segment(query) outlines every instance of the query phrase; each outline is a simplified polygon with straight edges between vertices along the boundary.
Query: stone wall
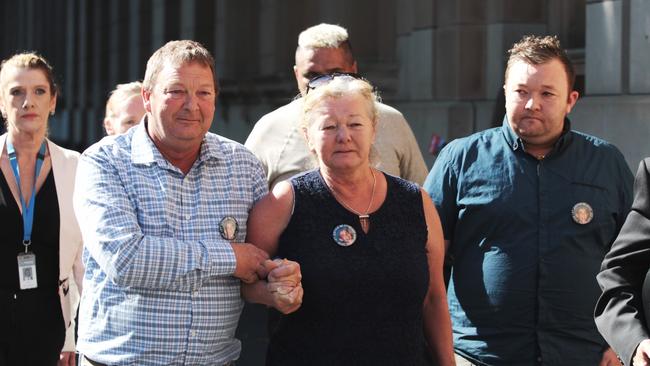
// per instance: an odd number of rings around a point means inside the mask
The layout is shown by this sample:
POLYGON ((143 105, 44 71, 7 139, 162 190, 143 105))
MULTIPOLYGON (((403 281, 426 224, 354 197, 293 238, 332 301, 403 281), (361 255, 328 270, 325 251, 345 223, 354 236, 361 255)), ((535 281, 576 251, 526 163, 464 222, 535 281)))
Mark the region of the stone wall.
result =
POLYGON ((378 86, 385 102, 400 109, 410 122, 429 165, 435 157, 427 153, 432 134, 449 140, 499 124, 503 114, 502 88, 506 49, 524 34, 558 34, 576 65, 578 74, 577 87, 583 96, 572 116, 576 127, 615 142, 626 143, 621 148, 632 167, 650 151, 644 147, 648 137, 644 116, 645 98, 650 92, 650 73, 645 70, 650 62, 650 2, 642 0, 357 0, 352 2, 343 0, 261 0, 239 1, 217 0, 112 0, 92 2, 83 0, 19 1, 0 3, 2 18, 0 44, 4 56, 22 49, 37 49, 50 59, 61 77, 63 93, 51 129, 52 138, 66 145, 81 149, 103 136, 101 121, 108 92, 117 84, 143 78, 146 61, 153 51, 170 39, 189 38, 203 42, 215 55, 221 90, 213 130, 242 143, 255 122, 264 114, 289 101, 297 92, 292 72, 293 59, 298 33, 308 26, 322 22, 338 23, 348 28, 361 72, 378 86))

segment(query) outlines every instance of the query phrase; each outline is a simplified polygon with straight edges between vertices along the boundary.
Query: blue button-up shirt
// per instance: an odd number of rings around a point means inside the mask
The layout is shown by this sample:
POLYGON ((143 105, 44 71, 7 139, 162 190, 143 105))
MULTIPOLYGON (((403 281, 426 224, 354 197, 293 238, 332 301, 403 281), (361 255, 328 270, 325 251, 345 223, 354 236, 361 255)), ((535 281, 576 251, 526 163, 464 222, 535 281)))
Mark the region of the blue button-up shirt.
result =
POLYGON ((254 203, 267 192, 267 185, 262 168, 257 159, 240 144, 210 133, 206 134, 197 159, 186 176, 164 158, 147 135, 146 124, 142 123, 119 137, 107 137, 84 152, 79 162, 75 194, 75 208, 82 231, 85 246, 83 258, 85 266, 84 286, 79 319, 79 350, 93 360, 111 365, 220 365, 237 358, 241 347, 234 334, 243 304, 240 295, 240 281, 232 276, 236 263, 232 246, 219 235, 219 223, 225 217, 234 217, 240 226, 235 242, 244 242, 248 213, 254 203))
POLYGON ((571 130, 567 119, 563 135, 543 160, 538 160, 526 153, 522 142, 505 121, 502 127, 484 131, 452 142, 440 154, 424 185, 436 205, 441 218, 445 239, 451 241, 449 253, 454 259, 448 293, 456 351, 479 363, 494 365, 598 365, 605 344, 593 323, 593 310, 600 291, 595 278, 603 258, 618 232, 630 208, 633 177, 621 153, 612 145, 600 139, 571 130), (573 206, 581 202, 588 204, 593 209, 593 219, 587 224, 577 224, 572 215, 573 206))

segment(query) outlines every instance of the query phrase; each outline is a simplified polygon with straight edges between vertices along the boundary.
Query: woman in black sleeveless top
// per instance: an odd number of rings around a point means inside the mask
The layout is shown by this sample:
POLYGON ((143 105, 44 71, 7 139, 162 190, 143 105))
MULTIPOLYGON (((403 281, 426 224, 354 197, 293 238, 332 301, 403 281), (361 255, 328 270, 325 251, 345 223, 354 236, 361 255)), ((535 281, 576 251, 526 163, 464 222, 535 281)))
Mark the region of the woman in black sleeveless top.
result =
MULTIPOLYGON (((452 337, 442 273, 444 250, 440 224, 436 211, 428 196, 415 184, 383 173, 371 167, 370 158, 376 123, 375 95, 369 83, 353 75, 331 74, 310 80, 304 103, 303 129, 310 147, 318 159, 319 168, 276 185, 272 193, 259 202, 251 213, 248 224, 248 240, 275 255, 300 262, 304 294, 302 306, 292 314, 285 315, 273 326, 267 357, 267 365, 424 365, 426 350, 438 365, 453 365, 452 337)), ((276 290, 290 292, 292 283, 276 290)))
POLYGON ((63 149, 46 139, 49 115, 55 112, 57 90, 50 65, 39 55, 32 53, 16 54, 3 62, 0 68, 0 111, 6 123, 7 133, 0 136, 0 219, 3 226, 0 251, 0 366, 11 365, 41 366, 48 365, 72 365, 75 361, 73 326, 71 320, 81 281, 81 236, 72 208, 72 196, 78 153, 63 149), (76 269, 78 287, 73 284, 73 268, 76 269))

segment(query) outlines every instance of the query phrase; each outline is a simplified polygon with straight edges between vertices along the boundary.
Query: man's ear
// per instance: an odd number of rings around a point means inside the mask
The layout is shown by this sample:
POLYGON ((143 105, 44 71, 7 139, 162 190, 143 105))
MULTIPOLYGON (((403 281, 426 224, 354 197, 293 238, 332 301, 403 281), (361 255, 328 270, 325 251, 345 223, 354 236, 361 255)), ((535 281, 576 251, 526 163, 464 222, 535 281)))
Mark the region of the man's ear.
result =
POLYGON ((294 65, 293 68, 293 70, 295 78, 297 88, 302 96, 306 95, 305 94, 305 90, 303 90, 303 86, 301 85, 302 75, 301 76, 296 65, 294 65))
POLYGON ((579 97, 579 92, 574 90, 575 91, 570 92, 568 96, 567 102, 567 106, 566 113, 569 114, 575 105, 579 97))
POLYGON ((146 112, 151 113, 151 105, 150 100, 151 92, 150 92, 144 88, 142 88, 141 91, 141 95, 143 100, 143 104, 146 112))

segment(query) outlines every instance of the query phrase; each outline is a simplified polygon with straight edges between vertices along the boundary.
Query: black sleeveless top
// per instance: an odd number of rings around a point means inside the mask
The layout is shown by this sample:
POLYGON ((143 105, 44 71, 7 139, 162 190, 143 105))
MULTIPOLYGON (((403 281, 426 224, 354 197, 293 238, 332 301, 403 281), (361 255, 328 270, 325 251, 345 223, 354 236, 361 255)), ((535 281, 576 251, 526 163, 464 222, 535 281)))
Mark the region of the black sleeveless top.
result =
POLYGON ((30 249, 36 255, 36 275, 38 288, 21 290, 19 284, 17 254, 25 249, 22 244, 23 234, 23 223, 22 216, 10 190, 4 175, 0 172, 0 222, 3 228, 0 249, 0 328, 2 332, 0 336, 0 363, 28 365, 55 365, 65 340, 65 325, 58 290, 59 266, 59 236, 60 226, 59 208, 53 171, 50 171, 44 183, 36 194, 32 235, 30 249))
POLYGON ((370 228, 368 234, 363 232, 357 215, 350 212, 337 202, 328 189, 318 171, 311 171, 292 179, 295 199, 294 211, 286 229, 280 237, 278 256, 297 261, 301 265, 304 294, 302 307, 296 312, 282 317, 271 330, 271 338, 267 356, 267 365, 419 365, 424 363, 424 343, 422 309, 429 282, 429 274, 426 253, 427 230, 421 194, 417 185, 393 176, 385 175, 387 182, 387 198, 378 210, 370 215, 370 228), (334 228, 342 224, 352 225, 357 234, 356 242, 348 247, 339 246, 333 239, 334 228))
MULTIPOLYGON (((58 300, 59 252, 59 232, 60 228, 59 209, 53 172, 51 169, 46 179, 35 197, 35 203, 31 244, 30 249, 36 256, 36 272, 38 285, 37 289, 22 291, 43 291, 53 294, 58 300)), ((21 213, 4 176, 0 172, 0 222, 3 226, 0 250, 0 290, 9 292, 20 291, 18 273, 17 254, 25 249, 22 244, 23 236, 23 222, 21 213)))

